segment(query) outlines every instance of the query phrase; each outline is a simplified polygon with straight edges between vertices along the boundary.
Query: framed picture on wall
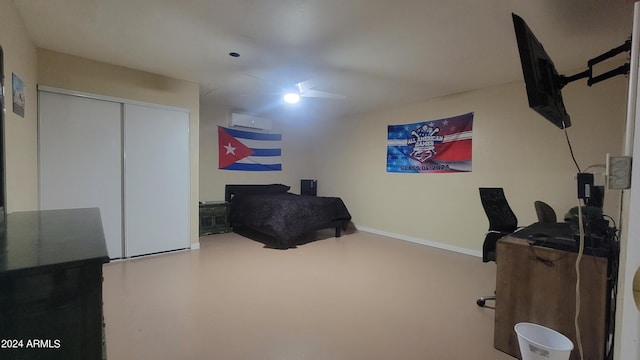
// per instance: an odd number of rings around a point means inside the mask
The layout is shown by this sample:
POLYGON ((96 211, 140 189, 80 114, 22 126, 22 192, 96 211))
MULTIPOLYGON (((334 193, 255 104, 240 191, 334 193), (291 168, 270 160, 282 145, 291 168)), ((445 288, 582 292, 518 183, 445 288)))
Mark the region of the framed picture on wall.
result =
POLYGON ((13 101, 13 112, 24 118, 25 101, 24 90, 24 85, 22 80, 14 73, 12 73, 12 79, 13 101))

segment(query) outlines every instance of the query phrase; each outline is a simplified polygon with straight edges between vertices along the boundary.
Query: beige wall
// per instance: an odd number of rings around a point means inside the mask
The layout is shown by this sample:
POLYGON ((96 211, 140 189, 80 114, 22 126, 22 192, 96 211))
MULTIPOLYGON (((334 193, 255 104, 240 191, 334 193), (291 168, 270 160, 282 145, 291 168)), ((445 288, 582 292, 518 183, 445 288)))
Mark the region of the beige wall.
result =
MULTIPOLYGON (((577 204, 577 193, 574 176, 577 171, 572 161, 563 131, 553 125, 528 108, 524 85, 518 82, 430 100, 383 111, 365 114, 317 129, 312 161, 313 176, 317 178, 320 195, 342 196, 358 227, 406 239, 479 255, 488 222, 479 201, 478 187, 502 187, 522 226, 536 221, 533 202, 538 199, 549 203, 560 216, 577 204), (469 173, 445 174, 399 174, 386 172, 386 147, 387 125, 433 120, 462 114, 474 111, 473 146, 473 171, 469 173)), ((578 163, 583 171, 590 165, 604 164, 606 153, 621 154, 624 126, 627 79, 618 77, 589 88, 583 83, 572 83, 564 89, 565 104, 574 124, 568 131, 578 163)), ((607 193, 606 212, 617 218, 617 191, 607 193)), ((596 176, 596 183, 604 184, 602 176, 596 176)), ((588 170, 600 172, 602 168, 588 170)))
POLYGON ((72 90, 133 100, 185 108, 190 110, 189 130, 190 134, 190 162, 191 176, 190 195, 191 243, 198 243, 198 201, 199 185, 198 181, 199 125, 199 89, 197 83, 175 79, 122 67, 41 49, 38 49, 38 84, 72 90))
POLYGON ((222 170, 218 170, 218 149, 217 126, 229 127, 229 118, 231 111, 225 108, 202 106, 201 111, 200 134, 200 201, 217 201, 224 200, 224 188, 226 184, 264 184, 281 183, 291 186, 291 192, 299 193, 301 179, 311 178, 313 172, 309 164, 311 156, 310 148, 308 144, 309 134, 309 129, 302 120, 296 122, 280 120, 273 121, 274 127, 271 132, 282 134, 282 161, 283 171, 255 172, 222 170))
POLYGON ((12 1, 0 1, 0 44, 4 49, 5 103, 5 145, 7 208, 8 212, 28 210, 34 210, 38 208, 37 131, 37 98, 36 94, 37 68, 37 52, 35 46, 28 36, 25 26, 12 1), (24 117, 17 116, 12 109, 12 73, 18 75, 24 83, 25 105, 25 112, 24 117))

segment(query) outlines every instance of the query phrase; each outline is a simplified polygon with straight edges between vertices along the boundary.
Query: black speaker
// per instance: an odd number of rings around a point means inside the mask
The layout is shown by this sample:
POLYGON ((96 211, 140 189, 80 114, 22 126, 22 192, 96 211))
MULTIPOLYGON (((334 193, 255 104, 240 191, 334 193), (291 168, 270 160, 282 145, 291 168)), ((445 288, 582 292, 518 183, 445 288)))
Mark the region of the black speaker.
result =
POLYGON ((304 179, 302 180, 301 181, 301 195, 316 196, 317 196, 317 180, 314 180, 304 179))

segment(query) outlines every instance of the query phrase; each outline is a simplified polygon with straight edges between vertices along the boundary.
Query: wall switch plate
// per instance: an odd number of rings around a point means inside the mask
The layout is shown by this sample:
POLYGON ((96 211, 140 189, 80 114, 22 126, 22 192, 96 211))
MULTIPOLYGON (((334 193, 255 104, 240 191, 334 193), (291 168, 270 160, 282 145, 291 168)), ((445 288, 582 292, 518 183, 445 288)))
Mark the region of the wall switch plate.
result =
POLYGON ((629 189, 631 185, 631 168, 632 158, 629 156, 607 156, 607 164, 608 186, 609 189, 629 189))

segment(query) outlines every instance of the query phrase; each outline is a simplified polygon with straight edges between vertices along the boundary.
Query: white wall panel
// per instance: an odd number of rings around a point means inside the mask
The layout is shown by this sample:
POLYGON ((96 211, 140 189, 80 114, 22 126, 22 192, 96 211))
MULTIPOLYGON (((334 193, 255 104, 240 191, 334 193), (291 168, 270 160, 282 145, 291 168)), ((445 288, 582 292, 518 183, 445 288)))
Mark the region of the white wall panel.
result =
POLYGON ((621 218, 620 262, 616 319, 614 360, 640 359, 640 306, 634 298, 634 290, 638 290, 634 279, 636 272, 640 271, 640 224, 638 220, 640 216, 640 168, 637 161, 640 157, 640 19, 640 2, 635 2, 634 7, 634 14, 627 108, 627 123, 624 155, 632 155, 636 164, 632 166, 631 190, 625 190, 623 197, 624 201, 628 201, 628 214, 625 218, 621 218))

